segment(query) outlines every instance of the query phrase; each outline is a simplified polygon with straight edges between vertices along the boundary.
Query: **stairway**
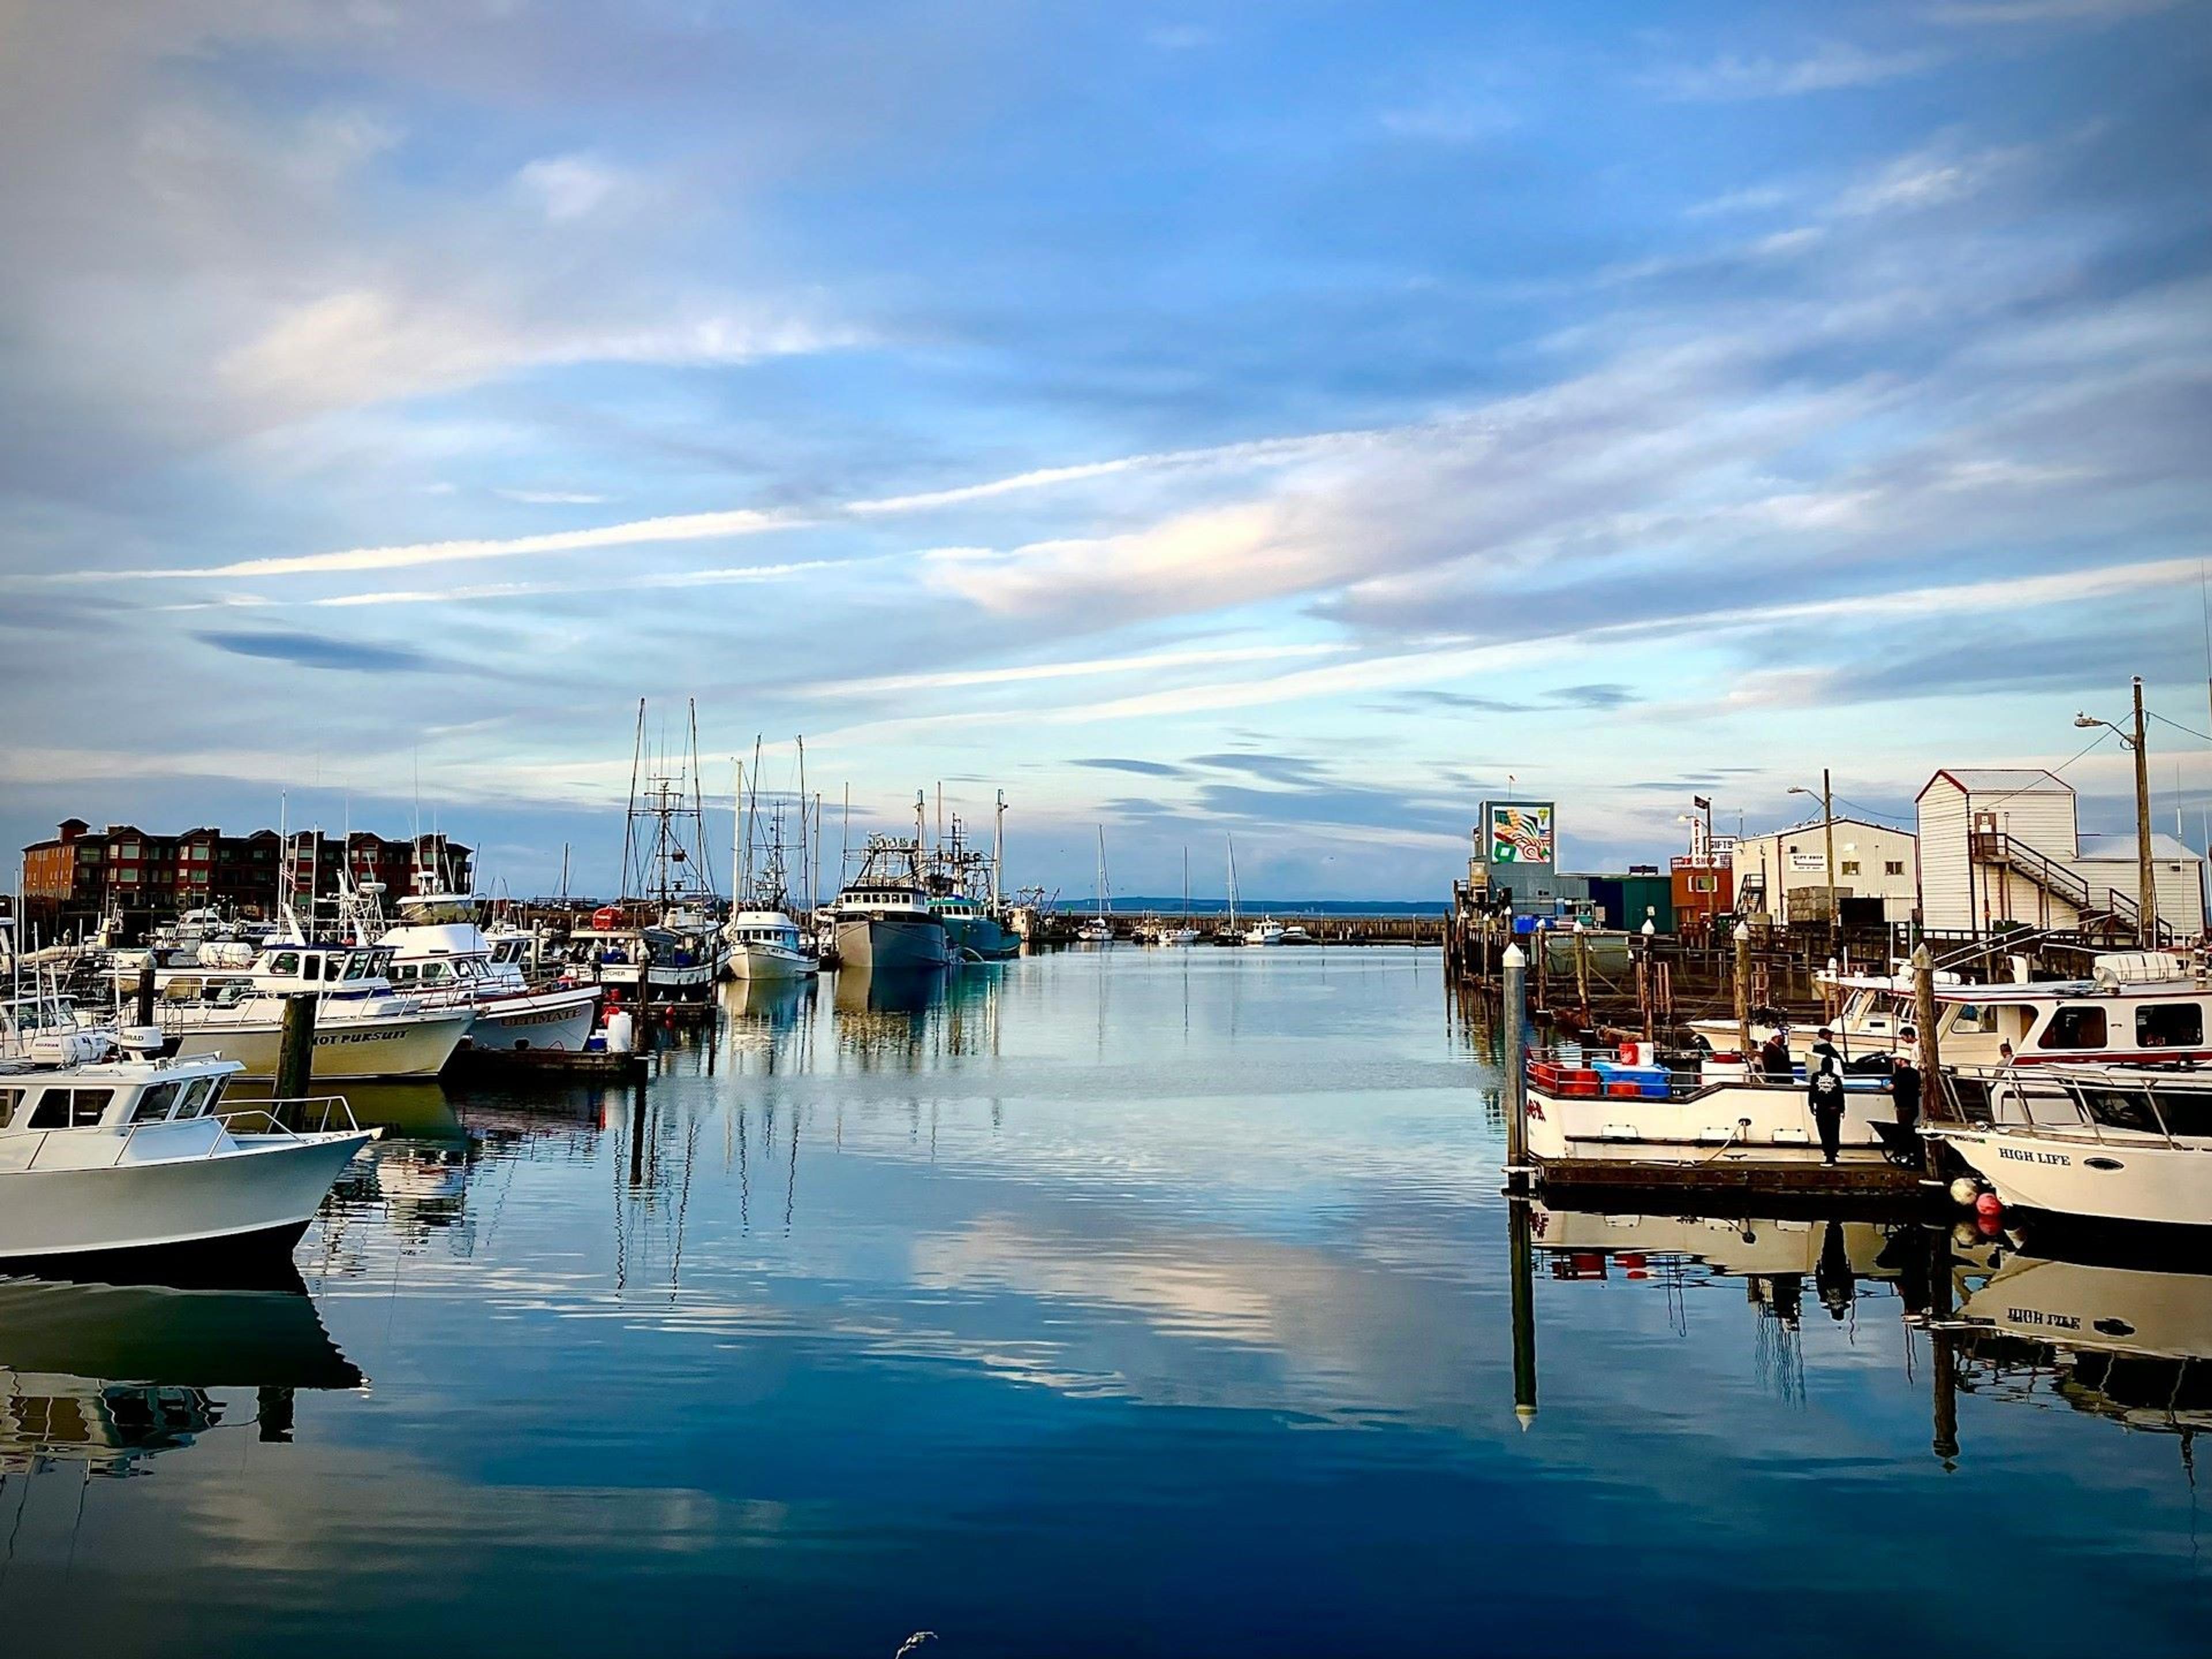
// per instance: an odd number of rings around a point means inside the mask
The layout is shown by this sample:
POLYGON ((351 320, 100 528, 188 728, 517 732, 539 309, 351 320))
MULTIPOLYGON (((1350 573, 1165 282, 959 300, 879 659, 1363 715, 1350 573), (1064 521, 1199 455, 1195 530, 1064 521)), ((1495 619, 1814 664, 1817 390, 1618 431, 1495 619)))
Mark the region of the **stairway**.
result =
MULTIPOLYGON (((2100 898, 2086 880, 2020 839, 1999 831, 1976 830, 1970 837, 1973 862, 2013 870, 2045 892, 2065 902, 2076 911, 2081 934, 2132 943, 2141 939, 2141 908, 2134 897, 2107 887, 2100 898)), ((2170 945, 2175 938, 2172 927, 2161 920, 2157 926, 2157 945, 2170 945)))

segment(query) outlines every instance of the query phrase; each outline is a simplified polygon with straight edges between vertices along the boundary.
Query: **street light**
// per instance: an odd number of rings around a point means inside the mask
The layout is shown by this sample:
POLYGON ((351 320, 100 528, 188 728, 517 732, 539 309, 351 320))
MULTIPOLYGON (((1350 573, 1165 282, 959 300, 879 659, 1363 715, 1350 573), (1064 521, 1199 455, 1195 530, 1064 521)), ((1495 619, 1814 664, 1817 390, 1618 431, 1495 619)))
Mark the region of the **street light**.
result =
MULTIPOLYGON (((1823 768, 1823 785, 1818 797, 1822 804, 1825 849, 1824 853, 1829 952, 1832 957, 1838 950, 1838 921, 1836 896, 1832 800, 1829 769, 1823 768)), ((1791 786, 1787 793, 1813 797, 1814 792, 1803 787, 1791 786)))
POLYGON ((2106 728, 2115 732, 2134 754, 2137 812, 2139 940, 2145 950, 2155 949, 2158 943, 2148 777, 2142 677, 2132 678, 2132 732, 2114 723, 2078 711, 2073 724, 2079 729, 2106 728))

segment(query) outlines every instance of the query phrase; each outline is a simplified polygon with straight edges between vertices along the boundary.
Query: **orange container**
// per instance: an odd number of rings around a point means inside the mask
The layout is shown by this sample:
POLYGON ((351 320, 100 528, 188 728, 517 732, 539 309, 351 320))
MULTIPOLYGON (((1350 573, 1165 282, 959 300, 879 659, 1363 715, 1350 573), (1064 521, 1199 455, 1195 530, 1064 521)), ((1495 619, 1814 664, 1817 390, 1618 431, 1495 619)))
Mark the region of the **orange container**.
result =
POLYGON ((1612 1080, 1605 1085, 1605 1093, 1607 1097, 1632 1098, 1640 1097, 1641 1085, 1632 1080, 1612 1080))
POLYGON ((1586 1068, 1563 1068, 1561 1073, 1560 1092, 1567 1097, 1595 1097, 1600 1094, 1601 1080, 1595 1070, 1586 1068))

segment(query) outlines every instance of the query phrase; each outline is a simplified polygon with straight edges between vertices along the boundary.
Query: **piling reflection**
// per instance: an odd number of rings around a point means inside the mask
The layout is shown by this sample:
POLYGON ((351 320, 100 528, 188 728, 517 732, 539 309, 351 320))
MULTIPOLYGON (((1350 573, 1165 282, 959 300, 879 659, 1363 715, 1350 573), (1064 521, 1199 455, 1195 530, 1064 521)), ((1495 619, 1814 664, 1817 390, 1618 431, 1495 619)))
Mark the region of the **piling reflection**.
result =
POLYGON ((204 1434, 231 1421, 251 1425, 264 1442, 291 1438, 294 1391, 356 1389, 364 1379, 331 1340, 310 1297, 289 1262, 258 1266, 247 1282, 224 1287, 87 1284, 22 1279, 0 1279, 0 1474, 28 1473, 62 1464, 101 1477, 128 1474, 156 1454, 191 1446, 204 1434), (256 1408, 248 1413, 216 1396, 220 1391, 254 1389, 256 1408))

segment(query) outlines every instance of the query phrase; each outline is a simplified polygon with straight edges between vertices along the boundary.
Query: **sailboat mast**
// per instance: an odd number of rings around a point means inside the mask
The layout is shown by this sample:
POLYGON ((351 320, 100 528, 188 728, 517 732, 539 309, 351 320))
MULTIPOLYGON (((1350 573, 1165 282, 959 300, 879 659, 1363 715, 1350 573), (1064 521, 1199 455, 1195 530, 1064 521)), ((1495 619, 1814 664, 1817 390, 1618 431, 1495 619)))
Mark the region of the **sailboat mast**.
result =
POLYGON ((1002 899, 1002 871, 1006 804, 1004 792, 1001 788, 996 794, 991 880, 991 902, 994 915, 1000 909, 1002 899))

